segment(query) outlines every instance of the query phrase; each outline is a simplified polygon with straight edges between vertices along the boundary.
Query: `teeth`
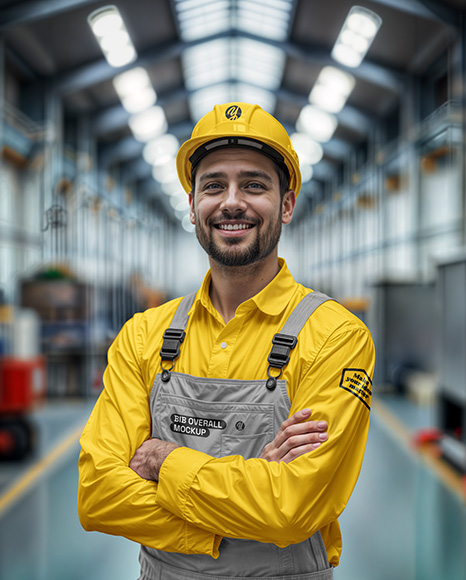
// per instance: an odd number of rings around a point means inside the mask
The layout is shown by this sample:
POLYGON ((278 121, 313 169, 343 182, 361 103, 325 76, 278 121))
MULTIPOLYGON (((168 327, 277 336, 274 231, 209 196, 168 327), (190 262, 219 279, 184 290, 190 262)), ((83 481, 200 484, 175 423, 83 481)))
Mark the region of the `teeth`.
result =
POLYGON ((235 225, 229 224, 220 224, 218 229, 231 231, 238 230, 249 229, 253 226, 246 224, 233 224, 235 225))

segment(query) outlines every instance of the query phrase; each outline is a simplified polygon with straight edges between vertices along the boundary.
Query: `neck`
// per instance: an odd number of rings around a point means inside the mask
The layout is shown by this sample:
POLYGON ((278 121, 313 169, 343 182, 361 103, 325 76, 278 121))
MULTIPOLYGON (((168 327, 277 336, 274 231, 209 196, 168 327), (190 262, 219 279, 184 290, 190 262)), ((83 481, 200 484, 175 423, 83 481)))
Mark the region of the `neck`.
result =
POLYGON ((213 305, 227 324, 234 316, 239 305, 254 296, 269 284, 279 271, 279 266, 276 254, 263 261, 246 266, 231 267, 223 266, 210 259, 211 274, 210 297, 213 305))

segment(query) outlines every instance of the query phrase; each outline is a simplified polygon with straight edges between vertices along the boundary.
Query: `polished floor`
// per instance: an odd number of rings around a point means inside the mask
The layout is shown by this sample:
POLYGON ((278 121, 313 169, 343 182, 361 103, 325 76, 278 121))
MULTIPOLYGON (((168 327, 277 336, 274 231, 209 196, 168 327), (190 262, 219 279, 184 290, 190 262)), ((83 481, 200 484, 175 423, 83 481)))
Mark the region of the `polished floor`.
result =
MULTIPOLYGON (((374 406, 367 450, 360 478, 351 500, 340 521, 343 534, 343 551, 341 563, 335 572, 335 580, 466 580, 466 497, 451 486, 408 445, 409 436, 417 429, 432 424, 432 410, 392 397, 380 397, 374 406)), ((135 580, 138 576, 138 547, 125 539, 94 533, 86 533, 80 527, 76 511, 78 434, 90 406, 77 403, 73 405, 54 404, 38 414, 37 421, 47 425, 41 432, 41 454, 21 466, 0 465, 0 580, 135 580)))

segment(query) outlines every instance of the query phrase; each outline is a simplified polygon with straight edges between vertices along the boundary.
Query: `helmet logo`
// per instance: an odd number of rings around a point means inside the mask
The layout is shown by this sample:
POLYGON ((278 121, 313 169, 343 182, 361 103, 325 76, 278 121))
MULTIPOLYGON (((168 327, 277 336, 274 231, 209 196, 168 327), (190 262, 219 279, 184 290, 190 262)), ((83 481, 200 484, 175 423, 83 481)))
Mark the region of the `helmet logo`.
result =
POLYGON ((240 118, 242 114, 242 111, 240 107, 236 105, 232 105, 227 109, 225 113, 225 117, 229 120, 234 121, 240 118))

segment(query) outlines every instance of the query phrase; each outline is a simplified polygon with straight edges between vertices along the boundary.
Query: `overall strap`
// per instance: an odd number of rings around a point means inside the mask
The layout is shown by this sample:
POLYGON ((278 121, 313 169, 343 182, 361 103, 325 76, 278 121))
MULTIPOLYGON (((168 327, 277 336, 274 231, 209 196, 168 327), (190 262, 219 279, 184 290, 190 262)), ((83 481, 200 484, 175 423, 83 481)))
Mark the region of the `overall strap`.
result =
POLYGON ((288 334, 297 337, 309 318, 320 305, 329 300, 333 300, 333 299, 317 290, 306 295, 298 304, 292 312, 282 328, 280 334, 288 334))
POLYGON ((177 308, 168 329, 164 332, 163 339, 163 344, 160 351, 162 374, 162 379, 165 383, 170 380, 170 370, 174 367, 175 361, 180 353, 180 346, 185 337, 185 331, 189 318, 188 313, 192 306, 197 292, 184 296, 177 308), (171 361, 171 366, 168 370, 163 367, 163 361, 171 361))
POLYGON ((307 322, 309 318, 320 305, 329 300, 334 300, 321 292, 311 292, 304 297, 293 310, 279 333, 275 334, 272 340, 273 345, 268 358, 269 365, 267 372, 269 378, 265 384, 270 391, 275 389, 277 379, 281 376, 284 367, 288 364, 290 351, 296 346, 299 333, 307 322), (271 368, 279 369, 279 376, 273 376, 269 373, 271 368))
POLYGON ((188 313, 192 306, 195 300, 196 292, 191 293, 191 294, 184 296, 177 308, 170 324, 169 328, 175 328, 185 330, 189 318, 188 313))

